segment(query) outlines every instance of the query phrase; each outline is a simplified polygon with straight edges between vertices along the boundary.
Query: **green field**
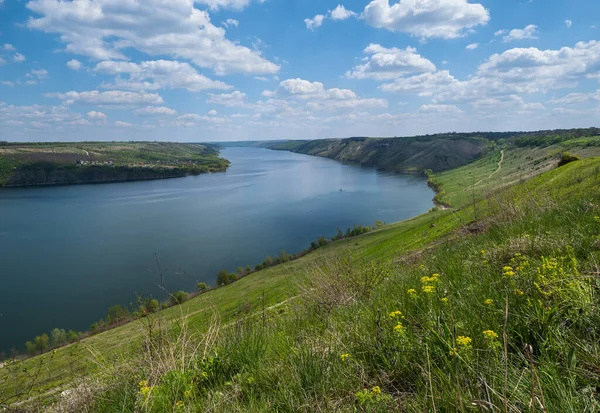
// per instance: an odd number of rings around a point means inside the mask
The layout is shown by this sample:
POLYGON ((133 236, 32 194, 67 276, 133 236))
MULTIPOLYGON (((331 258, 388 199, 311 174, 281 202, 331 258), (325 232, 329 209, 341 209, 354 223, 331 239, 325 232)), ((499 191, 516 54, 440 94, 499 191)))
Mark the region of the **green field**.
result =
POLYGON ((106 143, 92 142, 70 143, 5 143, 0 143, 0 186, 25 186, 104 182, 168 178, 199 174, 204 173, 225 171, 229 164, 227 160, 220 158, 218 148, 212 145, 147 142, 133 143, 106 143))
POLYGON ((256 272, 231 285, 201 295, 181 305, 94 336, 51 353, 5 366, 1 371, 0 402, 47 412, 49 402, 78 411, 118 412, 273 411, 497 411, 600 412, 600 344, 598 261, 600 252, 600 158, 585 159, 557 168, 558 153, 567 149, 582 156, 596 156, 594 145, 560 143, 561 147, 518 149, 508 145, 469 165, 434 176, 452 208, 439 210, 353 238, 336 241, 295 261, 256 272), (71 389, 70 395, 59 395, 64 389, 71 389))

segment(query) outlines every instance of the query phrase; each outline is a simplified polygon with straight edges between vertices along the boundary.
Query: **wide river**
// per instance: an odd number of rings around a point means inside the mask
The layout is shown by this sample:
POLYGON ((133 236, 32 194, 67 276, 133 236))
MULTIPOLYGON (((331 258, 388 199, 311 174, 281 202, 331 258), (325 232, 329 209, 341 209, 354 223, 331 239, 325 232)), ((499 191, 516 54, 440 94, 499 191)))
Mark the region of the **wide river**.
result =
POLYGON ((423 178, 379 172, 371 168, 347 165, 331 160, 286 152, 252 148, 229 148, 222 151, 222 156, 232 161, 228 172, 176 179, 108 184, 0 190, 0 351, 8 352, 13 347, 22 348, 25 341, 54 328, 85 330, 93 322, 104 317, 108 308, 117 303, 125 305, 135 301, 136 293, 165 299, 158 289, 159 277, 155 263, 155 253, 159 255, 167 289, 193 291, 200 280, 214 286, 216 273, 223 268, 233 272, 238 266, 255 265, 269 255, 279 255, 282 250, 293 253, 303 250, 321 235, 334 236, 337 228, 345 229, 356 224, 372 224, 376 221, 395 222, 426 212, 432 205, 433 193, 423 178))

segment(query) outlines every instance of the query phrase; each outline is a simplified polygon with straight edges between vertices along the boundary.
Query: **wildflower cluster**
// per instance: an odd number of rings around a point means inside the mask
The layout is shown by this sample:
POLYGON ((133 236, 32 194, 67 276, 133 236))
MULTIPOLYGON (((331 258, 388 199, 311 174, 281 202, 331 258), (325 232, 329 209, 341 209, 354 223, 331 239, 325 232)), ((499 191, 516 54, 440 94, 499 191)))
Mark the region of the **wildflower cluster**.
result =
POLYGON ((460 347, 467 348, 471 347, 472 341, 472 340, 470 337, 466 336, 459 336, 456 338, 456 342, 460 347))
POLYGON ((435 292, 435 284, 439 281, 440 275, 441 274, 435 273, 431 276, 423 276, 420 280, 423 285, 422 286, 422 291, 427 294, 431 294, 435 292))
POLYGON ((503 275, 508 278, 515 276, 516 274, 511 266, 504 266, 503 269, 503 275))
POLYGON ((487 331, 483 331, 484 338, 487 340, 494 340, 498 338, 498 334, 496 333, 492 330, 485 330, 487 331))
POLYGON ((346 362, 350 357, 351 356, 347 353, 345 353, 341 355, 340 358, 342 362, 346 362))
POLYGON ((390 319, 394 319, 394 318, 402 316, 402 312, 397 310, 390 313, 389 316, 390 319))
POLYGON ((484 304, 488 306, 493 305, 494 301, 493 299, 486 299, 485 301, 484 299, 484 304))
POLYGON ((139 382, 139 394, 143 396, 144 398, 148 398, 154 387, 155 386, 149 386, 148 382, 147 380, 143 380, 139 382))
POLYGON ((379 386, 373 386, 370 391, 368 389, 364 389, 361 391, 354 394, 357 400, 359 405, 364 406, 380 404, 383 404, 391 400, 391 396, 384 393, 379 386))
POLYGON ((409 289, 407 292, 411 297, 416 298, 417 294, 417 290, 415 289, 409 289))

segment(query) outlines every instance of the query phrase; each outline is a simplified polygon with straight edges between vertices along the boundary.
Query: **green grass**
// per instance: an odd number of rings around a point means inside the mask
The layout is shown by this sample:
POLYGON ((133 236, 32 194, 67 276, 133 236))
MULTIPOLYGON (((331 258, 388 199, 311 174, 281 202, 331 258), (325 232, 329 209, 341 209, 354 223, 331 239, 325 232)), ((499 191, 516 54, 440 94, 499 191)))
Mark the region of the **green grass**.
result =
MULTIPOLYGON (((439 177, 458 210, 438 210, 358 237, 335 242, 296 261, 257 272, 229 286, 215 290, 153 316, 104 332, 40 358, 36 357, 1 370, 0 401, 11 396, 36 378, 29 403, 35 407, 56 399, 57 391, 75 386, 81 377, 90 380, 93 397, 80 401, 96 411, 351 411, 462 411, 488 403, 482 382, 486 379, 491 401, 499 412, 506 402, 516 410, 526 409, 531 392, 544 401, 547 411, 598 411, 597 389, 600 319, 590 308, 598 305, 597 284, 579 275, 597 272, 600 246, 599 201, 600 159, 587 159, 553 170, 502 191, 495 190, 473 208, 461 192, 460 179, 489 176, 499 159, 493 156, 439 177), (494 330, 502 338, 505 300, 508 296, 507 353, 482 337, 483 330, 494 330), (540 280, 536 270, 545 262, 541 257, 557 258, 557 275, 547 274, 540 280), (423 293, 420 277, 441 274, 434 293, 423 293), (503 277, 504 265, 522 266, 517 252, 529 263, 512 278, 503 277), (472 348, 460 349, 456 342, 458 336, 472 337, 472 348), (534 345, 533 367, 522 350, 524 344, 534 345), (139 382, 146 380, 152 394, 148 400, 141 395, 139 382), (388 312, 400 310, 407 319, 389 319, 388 312), (399 320, 404 328, 402 335, 393 330, 399 320), (484 305, 485 299, 493 299, 493 306, 484 305), (523 296, 514 295, 516 288, 525 292, 523 296), (449 356, 456 346, 458 357, 449 356), (407 292, 415 288, 417 298, 407 292), (382 393, 371 390, 378 385, 382 393)), ((492 178, 499 188, 515 181, 518 161, 531 156, 533 162, 548 155, 527 153, 515 158, 506 153, 507 171, 492 178)))

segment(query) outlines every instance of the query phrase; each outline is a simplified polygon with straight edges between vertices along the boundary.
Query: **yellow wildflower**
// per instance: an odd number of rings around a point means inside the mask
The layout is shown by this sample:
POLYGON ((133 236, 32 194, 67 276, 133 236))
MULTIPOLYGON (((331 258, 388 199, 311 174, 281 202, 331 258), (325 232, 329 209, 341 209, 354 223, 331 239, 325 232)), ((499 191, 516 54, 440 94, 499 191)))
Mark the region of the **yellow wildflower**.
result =
POLYGON ((514 292, 515 294, 519 296, 523 296, 525 294, 524 291, 523 291, 519 289, 515 289, 514 292))
POLYGON ((509 266, 505 266, 504 268, 503 266, 503 272, 505 272, 512 271, 513 269, 513 268, 509 266))
POLYGON ((455 348, 451 348, 449 352, 450 356, 456 356, 458 353, 457 349, 455 348))
POLYGON ((417 293, 416 289, 409 289, 407 292, 408 294, 412 296, 416 296, 417 294, 417 293))
POLYGON ((422 287, 422 291, 425 293, 431 294, 432 293, 435 291, 435 286, 427 286, 427 285, 422 287))
POLYGON ((600 222, 600 216, 595 216, 594 219, 595 221, 600 222))
POLYGON ((446 297, 442 298, 441 297, 441 302, 445 304, 447 304, 449 301, 450 300, 446 297))
POLYGON ((425 265, 423 264, 422 263, 419 267, 419 269, 424 270, 425 269, 425 265))
POLYGON ((485 339, 490 340, 494 340, 498 338, 498 334, 492 330, 485 330, 487 331, 483 331, 483 336, 484 334, 485 339))
POLYGON ((184 391, 184 397, 186 398, 190 398, 191 396, 191 392, 189 390, 185 390, 187 391, 184 391))
POLYGON ((394 311, 389 314, 390 319, 391 318, 394 318, 398 316, 401 316, 402 314, 402 312, 400 311, 394 311))
POLYGON ((374 386, 371 390, 372 393, 375 394, 381 394, 382 392, 380 387, 378 386, 374 386))
POLYGON ((179 409, 184 407, 184 403, 181 401, 177 401, 174 406, 176 408, 174 409, 179 409))
POLYGON ((483 256, 486 252, 486 251, 482 249, 480 252, 483 256))
POLYGON ((472 340, 470 337, 466 336, 458 336, 456 340, 457 344, 460 346, 464 347, 468 347, 471 345, 472 341, 472 340))
POLYGON ((394 327, 394 331, 397 333, 402 334, 405 332, 405 328, 401 322, 397 322, 399 323, 394 327))
POLYGON ((485 305, 492 305, 494 302, 494 300, 492 299, 486 299, 484 302, 485 305))
POLYGON ((348 360, 350 356, 348 353, 345 353, 340 356, 342 362, 344 362, 348 360))

